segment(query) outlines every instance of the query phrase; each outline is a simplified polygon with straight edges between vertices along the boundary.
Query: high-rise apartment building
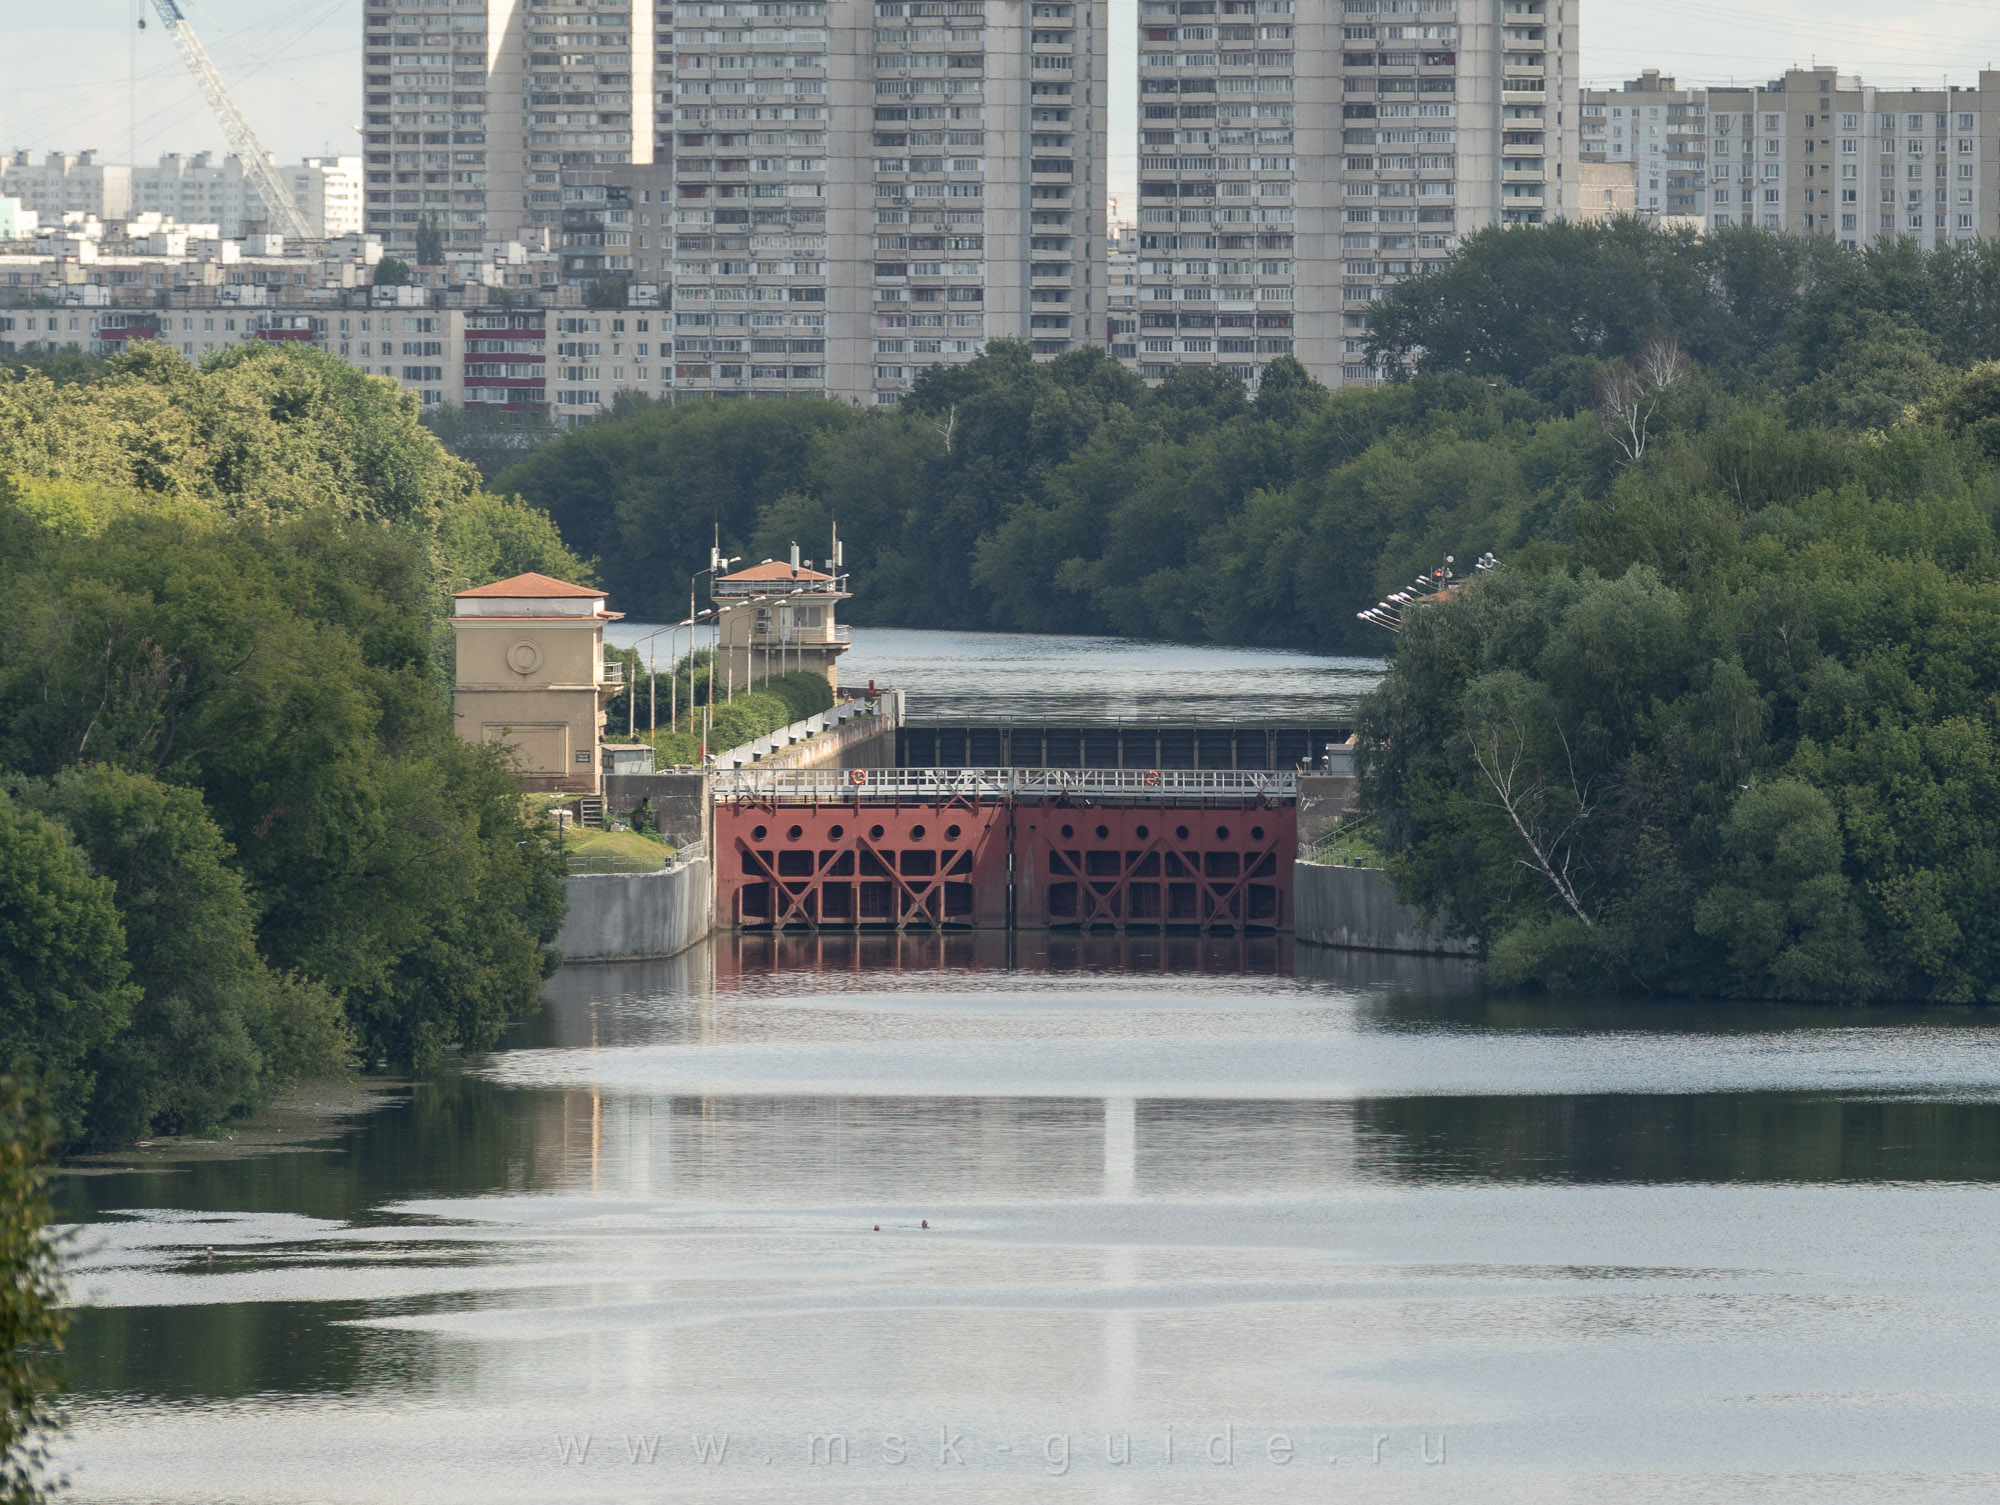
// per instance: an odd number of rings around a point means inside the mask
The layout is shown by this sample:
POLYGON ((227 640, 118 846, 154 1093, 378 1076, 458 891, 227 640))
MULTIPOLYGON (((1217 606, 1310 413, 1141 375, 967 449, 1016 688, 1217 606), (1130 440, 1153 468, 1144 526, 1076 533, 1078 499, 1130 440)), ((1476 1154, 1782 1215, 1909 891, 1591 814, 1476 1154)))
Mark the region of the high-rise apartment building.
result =
POLYGON ((1670 224, 1682 221, 1698 229, 1704 221, 1707 168, 1706 90, 1677 87, 1674 78, 1649 69, 1617 90, 1582 90, 1579 151, 1582 162, 1629 167, 1633 183, 1631 203, 1622 205, 1624 211, 1670 224))
POLYGON ((1708 223, 1714 228, 1747 225, 1796 233, 1833 235, 1852 250, 1875 238, 1906 236, 1927 248, 2000 234, 2000 202, 1991 168, 2000 134, 2000 73, 1982 71, 1977 88, 1890 90, 1871 87, 1832 68, 1794 69, 1760 89, 1710 88, 1706 98, 1710 148, 1708 223))
POLYGON ((1395 283, 1444 257, 1463 234, 1490 224, 1534 223, 1576 214, 1576 153, 1579 0, 1352 0, 1302 11, 1295 0, 1140 0, 1140 265, 1138 363, 1149 377, 1185 364, 1222 364, 1253 385, 1269 360, 1289 352, 1328 382, 1374 378, 1361 356, 1369 305, 1395 283))
MULTIPOLYGON (((688 4, 560 0, 367 0, 367 228, 405 258, 428 222, 452 249, 511 238, 561 251, 566 280, 627 279, 643 301, 671 303, 669 340, 647 339, 644 388, 658 393, 823 393, 872 404, 895 403, 929 364, 972 359, 991 337, 1019 337, 1045 357, 1105 339, 1106 47, 1102 7, 1077 0, 711 0, 688 4)), ((577 339, 570 407, 582 416, 610 396, 610 340, 577 339)), ((619 386, 641 386, 635 341, 620 341, 619 386)))
POLYGON ((651 161, 656 28, 653 8, 628 0, 365 0, 366 227, 400 257, 415 255, 418 229, 430 224, 449 248, 472 249, 491 241, 560 236, 566 177, 651 161))
POLYGON ((2000 73, 1981 72, 1977 87, 1878 89, 1831 66, 1790 70, 1761 87, 1676 88, 1674 79, 1650 70, 1616 91, 1587 91, 1583 100, 1582 156, 1586 163, 1633 164, 1637 214, 1714 229, 1748 226, 1800 234, 1827 234, 1854 250, 1872 239, 1904 235, 1927 247, 2000 234, 2000 195, 1982 172, 2000 137, 2000 73))
POLYGON ((927 365, 973 359, 991 337, 1020 337, 1045 357, 1103 339, 1107 50, 1102 11, 1083 0, 730 0, 680 6, 675 26, 671 173, 640 175, 632 206, 654 224, 634 226, 666 273, 673 308, 676 391, 773 394, 808 390, 872 404, 894 404, 927 365))

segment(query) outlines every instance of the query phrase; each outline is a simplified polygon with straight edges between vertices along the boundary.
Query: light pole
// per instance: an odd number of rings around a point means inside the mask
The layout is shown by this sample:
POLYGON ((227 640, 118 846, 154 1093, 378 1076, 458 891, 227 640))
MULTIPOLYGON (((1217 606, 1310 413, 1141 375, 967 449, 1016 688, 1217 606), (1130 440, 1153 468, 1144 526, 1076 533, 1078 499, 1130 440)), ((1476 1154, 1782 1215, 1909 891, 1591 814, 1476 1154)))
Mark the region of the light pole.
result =
MULTIPOLYGON (((649 679, 649 733, 657 732, 656 697, 656 664, 650 651, 647 658, 649 679)), ((660 635, 673 633, 691 624, 685 621, 659 628, 636 641, 631 648, 636 652, 640 646, 649 644, 660 635)), ((670 676, 670 726, 674 714, 671 696, 673 682, 670 676)), ((636 695, 632 711, 636 714, 636 695)), ((670 636, 670 664, 672 641, 670 636)))
MULTIPOLYGON (((740 557, 724 557, 718 547, 711 548, 711 562, 708 567, 693 574, 690 580, 690 624, 701 617, 713 615, 712 611, 696 612, 696 586, 703 576, 713 576, 739 562, 740 557)), ((694 715, 695 695, 694 633, 690 633, 690 715, 694 715)), ((712 656, 709 700, 712 706, 713 660, 712 656)), ((700 750, 706 752, 705 731, 700 750)))

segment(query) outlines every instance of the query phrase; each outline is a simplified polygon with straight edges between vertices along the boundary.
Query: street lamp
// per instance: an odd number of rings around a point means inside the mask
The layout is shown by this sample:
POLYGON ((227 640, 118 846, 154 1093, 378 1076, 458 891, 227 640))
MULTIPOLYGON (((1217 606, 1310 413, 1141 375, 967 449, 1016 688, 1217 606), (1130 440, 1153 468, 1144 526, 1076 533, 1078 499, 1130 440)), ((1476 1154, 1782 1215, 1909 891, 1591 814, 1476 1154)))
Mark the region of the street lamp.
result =
MULTIPOLYGON (((656 697, 656 664, 650 652, 648 658, 649 694, 649 734, 657 732, 656 697)), ((671 634, 683 627, 692 626, 691 621, 683 621, 659 628, 636 641, 632 646, 633 651, 663 634, 671 634)), ((674 724, 675 712, 673 690, 676 680, 670 675, 670 730, 674 724)), ((636 696, 632 708, 634 719, 636 715, 636 696)), ((670 636, 670 665, 673 661, 671 654, 672 640, 670 636)))
MULTIPOLYGON (((712 609, 696 612, 696 590, 698 582, 703 576, 714 576, 738 562, 741 558, 723 556, 718 545, 711 548, 711 562, 708 567, 693 574, 690 580, 690 622, 715 615, 712 609)), ((701 749, 705 754, 707 742, 707 732, 712 726, 712 692, 714 655, 712 651, 709 708, 704 717, 701 749)), ((690 640, 690 715, 694 715, 695 691, 694 639, 691 631, 690 640)))

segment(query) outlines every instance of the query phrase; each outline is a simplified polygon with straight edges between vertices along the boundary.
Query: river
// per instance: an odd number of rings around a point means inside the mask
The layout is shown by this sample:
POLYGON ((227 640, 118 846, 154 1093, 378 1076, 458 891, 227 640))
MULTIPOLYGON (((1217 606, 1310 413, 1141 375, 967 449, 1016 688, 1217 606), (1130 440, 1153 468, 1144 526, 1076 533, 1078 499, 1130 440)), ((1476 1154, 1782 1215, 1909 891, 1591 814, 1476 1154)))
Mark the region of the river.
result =
POLYGON ((56 1450, 81 1500, 130 1502, 1117 1501, 1986 1500, 2000 1495, 2000 1279, 2000 1051, 1980 1010, 1846 1011, 1495 996, 1469 964, 1332 951, 1273 939, 1017 937, 719 938, 667 963, 567 967, 502 1049, 408 1090, 319 1148, 62 1179, 59 1212, 77 1226, 72 1426, 56 1450))
MULTIPOLYGON (((915 720, 1005 716, 1027 719, 1102 721, 1161 716, 1245 723, 1321 720, 1346 711, 1377 681, 1384 665, 1377 659, 1319 656, 1284 650, 1163 644, 1102 637, 931 631, 857 626, 840 669, 842 685, 876 684, 906 689, 908 713, 915 720)), ((655 625, 621 623, 606 633, 613 646, 628 646, 656 630, 655 625)), ((668 638, 659 638, 663 674, 668 638)), ((685 653, 685 633, 677 639, 678 651, 685 653)))

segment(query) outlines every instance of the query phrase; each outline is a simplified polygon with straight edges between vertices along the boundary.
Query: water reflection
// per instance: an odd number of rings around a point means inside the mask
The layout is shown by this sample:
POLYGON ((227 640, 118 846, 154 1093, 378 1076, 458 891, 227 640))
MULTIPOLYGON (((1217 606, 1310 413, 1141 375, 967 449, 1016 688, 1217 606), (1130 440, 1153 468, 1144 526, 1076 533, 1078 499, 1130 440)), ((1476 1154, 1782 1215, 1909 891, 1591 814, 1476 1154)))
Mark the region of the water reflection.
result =
POLYGON ((1381 1434, 1418 1470, 1417 1432, 1452 1434, 1454 1481, 1413 1499, 1601 1498, 1627 1472, 1755 1476, 1768 1498, 1880 1497, 1878 1473, 1984 1481, 1974 1437, 1998 1420, 2000 1308, 1984 1254, 1999 1227, 2000 1084, 1983 1015, 1550 1005, 1487 995, 1463 963, 1331 953, 1271 939, 963 936, 733 937, 669 962, 571 967, 551 982, 549 1011, 490 1060, 412 1089, 327 1148, 64 1180, 62 1215, 87 1226, 73 1362, 84 1405, 66 1456, 91 1499, 391 1498, 417 1480, 427 1500, 654 1499, 705 1478, 745 1499, 794 1500, 833 1477, 798 1453, 808 1431, 846 1438, 854 1498, 934 1498, 935 1477, 890 1471, 886 1438, 964 1431, 968 1499, 1049 1498, 1040 1437, 1090 1435, 1096 1461, 1066 1474, 1090 1500, 1322 1498, 1269 1466, 1186 1475, 1161 1452, 1162 1428, 1276 1430, 1351 1461, 1381 1434), (557 1433, 671 1434, 670 1474, 556 1463, 557 1433), (692 1435, 732 1434, 752 1471, 690 1475, 692 1435), (1575 1059, 1645 1084, 1629 1092, 1538 1090, 1575 1059), (662 1090, 702 1060, 738 1060, 741 1091, 662 1090), (1148 1438, 1125 1474, 1102 1458, 1104 1432, 1148 1438), (1821 1493, 1787 1494, 1783 1470, 1810 1454, 1821 1493), (848 1069, 857 1059, 909 1086, 862 1091, 848 1069), (1718 1069, 1781 1085, 1708 1091, 1718 1069))

